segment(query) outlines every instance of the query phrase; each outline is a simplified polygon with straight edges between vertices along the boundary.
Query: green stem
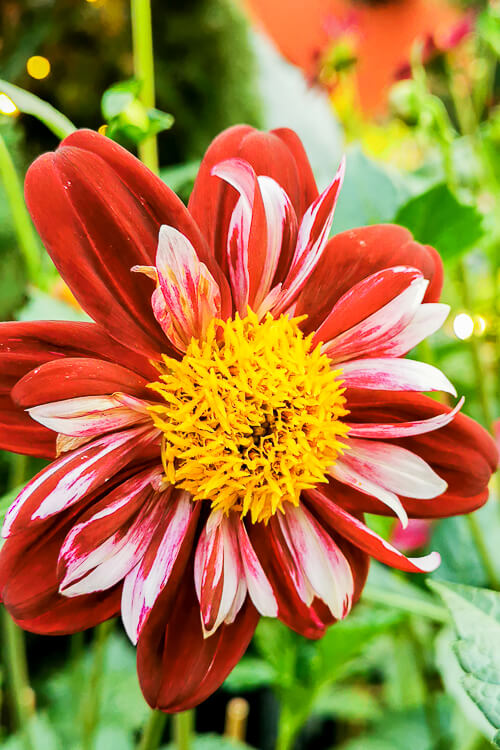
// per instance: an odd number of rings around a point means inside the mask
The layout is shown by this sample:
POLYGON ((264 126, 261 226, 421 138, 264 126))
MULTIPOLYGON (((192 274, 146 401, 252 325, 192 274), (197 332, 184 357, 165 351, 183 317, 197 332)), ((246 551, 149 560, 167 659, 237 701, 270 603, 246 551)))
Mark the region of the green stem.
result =
POLYGON ((19 247, 24 260, 29 280, 33 283, 37 283, 40 267, 40 253, 37 238, 28 212, 25 205, 22 187, 17 174, 15 167, 3 138, 0 135, 0 178, 3 182, 13 221, 19 247))
MULTIPOLYGON (((473 366, 475 373, 476 386, 485 423, 488 429, 492 429, 493 417, 486 386, 486 369, 482 361, 480 347, 480 342, 473 334, 468 341, 473 366)), ((462 258, 457 263, 457 272, 463 303, 467 311, 472 311, 472 301, 466 267, 462 258)))
POLYGON ((174 745, 177 750, 191 750, 194 731, 194 711, 190 710, 175 714, 173 718, 174 734, 174 745))
MULTIPOLYGON (((141 83, 140 99, 146 108, 153 108, 155 103, 154 59, 153 54, 152 23, 150 0, 131 0, 131 12, 134 68, 136 77, 141 83)), ((159 167, 157 143, 156 136, 151 136, 140 143, 138 147, 139 156, 143 163, 152 170, 155 174, 159 174, 159 167)))
POLYGON ((494 566, 491 560, 490 555, 484 540, 484 535, 477 517, 474 513, 466 516, 469 528, 482 563, 488 578, 489 583, 492 588, 500 592, 500 582, 494 566))
POLYGON ((16 725, 23 733, 26 750, 36 750, 29 734, 29 722, 34 713, 33 692, 29 684, 25 649, 24 634, 12 619, 6 609, 2 606, 2 628, 6 670, 12 698, 16 725))
POLYGON ((363 599, 374 604, 380 604, 406 612, 427 618, 439 623, 445 624, 449 623, 450 619, 446 609, 436 604, 400 594, 380 587, 369 584, 363 592, 363 599))
POLYGON ((93 646, 93 660, 87 689, 83 692, 84 700, 82 707, 82 746, 83 750, 90 750, 93 746, 94 736, 99 720, 99 713, 101 686, 101 679, 104 669, 104 658, 106 642, 114 624, 114 620, 109 620, 99 625, 95 630, 95 634, 93 646))
POLYGON ((138 750, 157 750, 161 741, 164 727, 167 719, 167 715, 157 710, 153 710, 150 714, 148 720, 145 725, 143 731, 140 741, 138 745, 138 750))

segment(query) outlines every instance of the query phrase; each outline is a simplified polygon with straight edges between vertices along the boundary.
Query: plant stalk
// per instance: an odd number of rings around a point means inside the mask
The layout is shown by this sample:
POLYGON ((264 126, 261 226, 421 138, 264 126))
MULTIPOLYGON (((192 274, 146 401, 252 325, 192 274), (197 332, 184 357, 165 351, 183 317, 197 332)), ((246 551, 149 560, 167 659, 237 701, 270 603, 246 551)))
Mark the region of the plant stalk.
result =
POLYGON ((137 750, 157 750, 160 744, 167 717, 167 715, 158 710, 152 710, 144 727, 143 731, 137 750))
POLYGON ((191 750, 192 746, 192 741, 194 733, 194 719, 195 715, 193 710, 189 710, 174 715, 173 719, 174 737, 174 745, 177 750, 191 750))
POLYGON ((30 283, 38 284, 41 260, 38 242, 30 217, 25 205, 23 190, 10 154, 3 138, 0 135, 0 178, 3 183, 12 217, 20 251, 22 255, 30 283))
POLYGON ((84 699, 82 707, 82 746, 83 750, 90 750, 93 746, 95 733, 99 722, 99 712, 101 692, 101 680, 104 668, 104 659, 106 642, 114 624, 114 620, 109 620, 100 624, 95 630, 95 635, 93 645, 93 659, 87 688, 83 693, 84 699))
MULTIPOLYGON (((135 76, 142 83, 139 98, 146 108, 154 108, 155 102, 154 58, 153 54, 152 19, 150 0, 131 0, 131 13, 134 68, 135 76)), ((139 157, 144 164, 156 174, 159 174, 159 166, 157 142, 156 136, 152 136, 142 141, 138 146, 139 157)))

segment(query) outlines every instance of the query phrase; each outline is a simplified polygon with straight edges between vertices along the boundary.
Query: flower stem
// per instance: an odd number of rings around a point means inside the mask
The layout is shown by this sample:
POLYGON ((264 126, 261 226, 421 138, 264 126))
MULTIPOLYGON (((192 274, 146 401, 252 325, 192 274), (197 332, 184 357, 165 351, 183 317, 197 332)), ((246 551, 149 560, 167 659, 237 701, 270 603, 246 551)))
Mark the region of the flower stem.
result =
POLYGON ((158 710, 152 710, 145 725, 138 747, 138 750, 157 750, 160 744, 164 727, 167 719, 167 715, 158 710))
MULTIPOLYGON (((154 59, 153 55, 152 22, 150 0, 131 0, 131 11, 134 69, 136 77, 142 84, 139 98, 146 108, 154 108, 155 102, 154 59)), ((143 163, 157 175, 159 171, 158 151, 156 136, 151 136, 140 143, 138 147, 139 156, 143 163)))
POLYGON ((29 280, 33 283, 37 283, 40 267, 40 252, 38 243, 31 219, 25 205, 22 187, 12 160, 4 140, 0 135, 0 178, 3 182, 14 225, 20 250, 22 254, 29 280))
POLYGON ((487 576, 489 585, 495 590, 500 591, 500 581, 492 561, 484 539, 484 535, 480 525, 476 513, 471 513, 466 516, 469 528, 476 548, 487 576))
POLYGON ((33 692, 29 684, 24 639, 24 635, 20 628, 15 624, 6 609, 2 606, 2 629, 6 668, 14 709, 16 725, 23 733, 26 750, 34 750, 34 746, 29 733, 29 722, 34 713, 34 699, 33 692))
POLYGON ((82 707, 82 746, 83 750, 90 750, 93 746, 94 736, 99 720, 99 715, 101 679, 104 668, 104 658, 106 642, 114 624, 114 620, 109 620, 100 624, 95 630, 95 634, 93 646, 93 659, 89 678, 88 687, 83 693, 84 697, 84 701, 82 707))
POLYGON ((174 745, 177 750, 191 750, 192 746, 192 740, 194 732, 194 717, 195 715, 193 710, 189 710, 174 715, 173 719, 174 731, 174 745))

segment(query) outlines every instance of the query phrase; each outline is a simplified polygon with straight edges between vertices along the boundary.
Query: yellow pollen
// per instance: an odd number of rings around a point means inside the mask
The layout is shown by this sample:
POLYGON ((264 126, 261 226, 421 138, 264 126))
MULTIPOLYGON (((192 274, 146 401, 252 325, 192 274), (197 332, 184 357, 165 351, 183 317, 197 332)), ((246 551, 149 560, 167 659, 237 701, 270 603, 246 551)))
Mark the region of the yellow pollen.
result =
POLYGON ((321 354, 319 345, 312 350, 312 336, 304 337, 298 325, 304 318, 289 319, 286 315, 274 320, 269 313, 262 322, 249 308, 247 317, 212 321, 203 340, 192 339, 181 362, 163 355, 160 380, 149 385, 164 401, 149 408, 155 426, 162 431, 162 458, 166 481, 190 492, 194 500, 209 500, 212 508, 228 513, 232 509, 243 516, 250 512, 252 522, 267 521, 288 502, 298 506, 301 491, 326 481, 325 473, 346 448, 345 439, 348 429, 341 419, 347 414, 340 370, 332 370, 327 356, 321 354))

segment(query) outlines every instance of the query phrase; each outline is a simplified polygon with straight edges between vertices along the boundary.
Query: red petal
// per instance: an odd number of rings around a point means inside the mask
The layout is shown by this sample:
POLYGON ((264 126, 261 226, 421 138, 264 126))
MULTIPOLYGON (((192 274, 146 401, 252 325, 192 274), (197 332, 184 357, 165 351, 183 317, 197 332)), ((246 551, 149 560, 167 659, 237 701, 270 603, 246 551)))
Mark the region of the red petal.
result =
MULTIPOLYGON (((426 518, 450 516, 470 512, 483 505, 488 496, 488 482, 497 465, 498 455, 493 439, 479 424, 463 414, 458 414, 451 423, 434 432, 390 441, 415 453, 425 460, 448 485, 447 491, 440 496, 431 500, 400 498, 409 516, 426 518)), ((365 392, 354 390, 347 392, 347 407, 351 410, 350 423, 398 423, 430 418, 449 412, 450 408, 422 395, 402 393, 365 392)), ((362 512, 387 513, 382 504, 335 482, 322 488, 323 492, 347 509, 356 509, 362 512)))
POLYGON ((83 396, 100 395, 111 395, 116 392, 122 392, 151 401, 152 392, 146 388, 146 380, 120 365, 91 358, 66 358, 47 363, 31 371, 20 380, 12 390, 12 398, 16 403, 25 408, 46 403, 83 396))
POLYGON ((144 374, 150 379, 155 378, 155 371, 146 359, 130 351, 113 340, 98 326, 92 323, 55 321, 15 322, 0 323, 0 448, 51 459, 55 454, 55 434, 34 422, 25 411, 12 402, 10 393, 17 380, 41 364, 55 360, 61 361, 65 357, 98 357, 110 361, 126 362, 128 367, 136 372, 144 374))
POLYGON ((258 175, 267 175, 276 180, 289 195, 299 220, 309 205, 314 201, 318 194, 310 166, 299 138, 293 131, 284 128, 264 134, 247 126, 235 126, 221 133, 212 143, 206 153, 201 165, 189 203, 189 209, 199 226, 222 267, 226 269, 225 260, 227 232, 231 215, 237 199, 237 193, 226 186, 218 184, 218 180, 211 175, 211 170, 216 163, 232 157, 238 157, 248 162, 258 175))
POLYGON ((424 298, 425 302, 438 301, 441 292, 443 273, 441 259, 433 248, 416 243, 407 229, 394 225, 378 225, 359 228, 338 234, 329 241, 319 262, 299 298, 295 314, 309 314, 305 326, 308 332, 317 329, 329 314, 334 304, 357 283, 378 271, 400 265, 410 266, 421 270, 424 276, 430 283, 424 298))
POLYGON ((138 643, 138 671, 140 683, 145 697, 151 706, 167 712, 182 711, 198 705, 217 689, 242 656, 250 641, 259 618, 258 613, 248 599, 232 625, 222 624, 214 635, 204 639, 201 625, 200 608, 196 595, 193 580, 193 570, 191 565, 186 572, 171 612, 166 612, 160 596, 141 633, 138 643))
POLYGON ((72 633, 91 627, 118 614, 120 607, 120 587, 115 587, 106 592, 67 599, 58 593, 57 561, 61 544, 79 512, 87 505, 88 501, 37 528, 15 536, 5 542, 0 553, 0 584, 2 588, 2 599, 9 612, 23 629, 38 633, 54 635, 72 633))

